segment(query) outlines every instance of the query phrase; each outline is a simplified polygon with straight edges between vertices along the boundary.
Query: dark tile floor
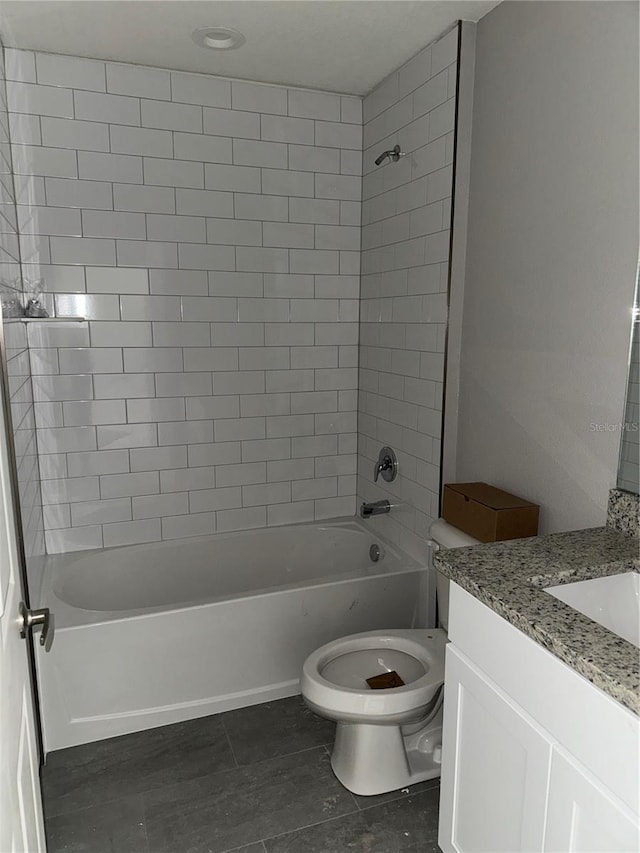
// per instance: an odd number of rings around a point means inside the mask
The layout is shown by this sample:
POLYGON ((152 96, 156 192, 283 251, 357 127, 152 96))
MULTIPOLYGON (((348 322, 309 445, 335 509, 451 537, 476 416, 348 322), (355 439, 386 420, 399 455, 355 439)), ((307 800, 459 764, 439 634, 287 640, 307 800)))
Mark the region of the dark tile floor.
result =
POLYGON ((376 798, 351 795, 335 778, 328 762, 335 726, 309 711, 296 697, 51 753, 43 774, 48 853, 228 853, 437 853, 437 815, 439 786, 437 780, 376 798))

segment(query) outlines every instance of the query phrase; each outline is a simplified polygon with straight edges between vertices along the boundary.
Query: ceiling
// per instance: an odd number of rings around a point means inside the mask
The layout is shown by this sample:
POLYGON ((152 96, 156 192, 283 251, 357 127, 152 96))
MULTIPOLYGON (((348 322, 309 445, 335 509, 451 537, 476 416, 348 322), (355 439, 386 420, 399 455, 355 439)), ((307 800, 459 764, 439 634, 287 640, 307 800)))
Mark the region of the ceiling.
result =
POLYGON ((58 0, 1 0, 0 5, 0 31, 7 46, 104 59, 362 95, 459 19, 477 21, 498 4, 498 0, 281 0, 95 0, 64 2, 58 0), (205 26, 221 26, 239 29, 246 37, 246 44, 236 51, 215 51, 198 48, 190 39, 193 29, 205 26))

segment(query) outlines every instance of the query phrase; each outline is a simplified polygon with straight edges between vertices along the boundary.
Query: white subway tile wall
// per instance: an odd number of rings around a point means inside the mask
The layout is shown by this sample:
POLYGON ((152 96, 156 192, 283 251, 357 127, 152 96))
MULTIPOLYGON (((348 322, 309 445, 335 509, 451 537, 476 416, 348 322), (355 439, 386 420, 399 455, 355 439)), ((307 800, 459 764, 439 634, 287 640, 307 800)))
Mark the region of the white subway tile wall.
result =
MULTIPOLYGON (((455 121, 458 36, 457 26, 384 80, 364 99, 362 245, 358 435, 358 502, 388 499, 394 507, 389 515, 373 517, 369 523, 414 555, 424 560, 429 525, 439 514, 440 451, 447 305, 448 269, 455 121), (372 483, 375 459, 384 444, 396 449, 400 474, 393 483, 372 483), (374 158, 399 143, 406 157, 376 168, 374 158)), ((335 176, 319 174, 316 185, 327 186, 335 176)), ((349 239, 346 231, 338 235, 327 234, 328 239, 349 239)), ((315 472, 322 476, 327 460, 315 472)))
MULTIPOLYGON (((7 318, 2 320, 8 389, 17 471, 17 486, 22 526, 27 575, 32 602, 38 601, 44 563, 45 547, 44 525, 37 450, 34 399, 26 327, 25 323, 7 318)), ((5 79, 5 54, 0 46, 0 191, 0 296, 4 313, 13 302, 24 303, 25 297, 18 247, 18 220, 14 187, 11 178, 11 155, 5 79)), ((47 519, 49 524, 69 526, 64 507, 55 507, 47 519)), ((52 425, 59 416, 60 402, 52 402, 53 411, 43 411, 42 417, 52 425)), ((19 118, 12 127, 23 138, 30 133, 29 122, 23 123, 19 118)), ((42 370, 55 370, 57 365, 36 353, 34 361, 40 364, 42 370)))
POLYGON ((59 316, 84 316, 88 322, 29 326, 49 553, 143 542, 352 514, 355 510, 362 122, 361 98, 259 85, 200 75, 11 50, 8 95, 12 120, 25 275, 44 282, 46 305, 59 316))

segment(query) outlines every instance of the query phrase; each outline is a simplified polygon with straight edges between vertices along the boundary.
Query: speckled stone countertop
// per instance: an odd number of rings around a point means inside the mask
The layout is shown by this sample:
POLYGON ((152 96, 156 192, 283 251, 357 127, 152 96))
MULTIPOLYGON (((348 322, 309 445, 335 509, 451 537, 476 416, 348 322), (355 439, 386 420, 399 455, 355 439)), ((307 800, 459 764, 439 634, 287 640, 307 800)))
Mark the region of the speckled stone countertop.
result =
POLYGON ((616 574, 633 569, 640 570, 637 538, 603 527, 439 551, 434 557, 436 568, 475 597, 633 712, 640 715, 640 654, 633 644, 619 637, 546 592, 544 588, 556 584, 616 574))

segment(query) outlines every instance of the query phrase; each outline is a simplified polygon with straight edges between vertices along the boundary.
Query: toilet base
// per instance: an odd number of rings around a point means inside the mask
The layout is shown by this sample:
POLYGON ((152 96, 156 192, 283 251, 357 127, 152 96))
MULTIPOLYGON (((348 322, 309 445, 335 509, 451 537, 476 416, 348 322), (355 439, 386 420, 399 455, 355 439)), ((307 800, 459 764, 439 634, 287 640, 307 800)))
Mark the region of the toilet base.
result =
POLYGON ((338 722, 331 764, 334 773, 345 788, 358 795, 370 796, 397 790, 441 775, 440 758, 442 731, 442 712, 425 728, 407 732, 415 727, 338 722))

